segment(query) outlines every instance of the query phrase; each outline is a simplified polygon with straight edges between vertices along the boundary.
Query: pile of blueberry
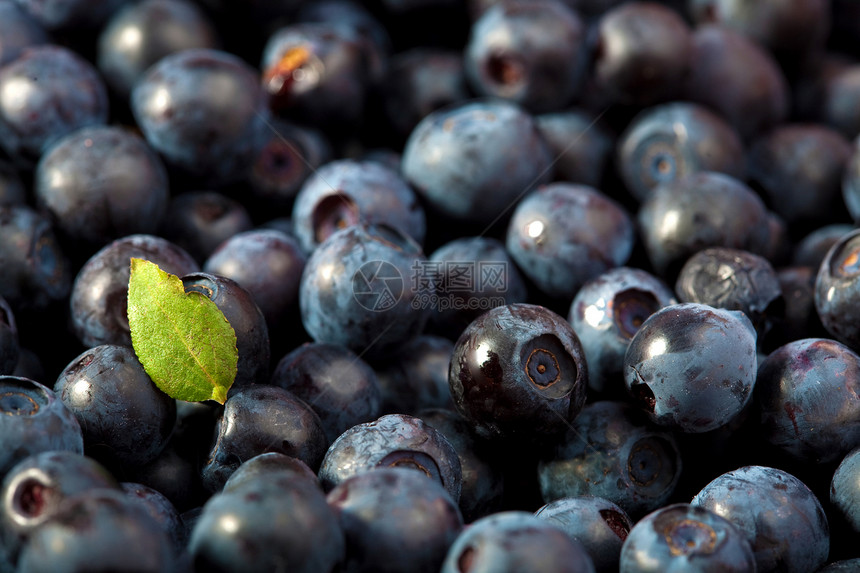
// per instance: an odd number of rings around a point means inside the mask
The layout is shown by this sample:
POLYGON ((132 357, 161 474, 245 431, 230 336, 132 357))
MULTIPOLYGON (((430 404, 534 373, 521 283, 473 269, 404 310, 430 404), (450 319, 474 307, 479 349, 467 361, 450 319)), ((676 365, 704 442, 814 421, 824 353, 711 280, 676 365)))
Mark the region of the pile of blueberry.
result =
POLYGON ((0 573, 215 572, 789 572, 860 571, 860 231, 860 5, 849 0, 0 0, 0 573), (238 371, 225 404, 178 401, 156 387, 133 350, 127 315, 129 266, 131 257, 150 260, 219 307, 237 335, 238 371))

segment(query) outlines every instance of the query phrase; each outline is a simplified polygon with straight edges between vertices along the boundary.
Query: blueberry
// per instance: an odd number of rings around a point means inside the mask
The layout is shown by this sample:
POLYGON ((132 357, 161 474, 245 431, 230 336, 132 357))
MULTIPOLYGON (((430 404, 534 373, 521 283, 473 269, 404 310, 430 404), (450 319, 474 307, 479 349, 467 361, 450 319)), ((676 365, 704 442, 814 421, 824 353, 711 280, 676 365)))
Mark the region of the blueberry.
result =
POLYGON ((131 108, 138 125, 149 144, 162 155, 168 165, 205 183, 222 185, 242 177, 262 144, 267 122, 264 95, 258 84, 257 75, 251 67, 232 54, 212 49, 190 49, 168 55, 149 68, 144 76, 136 83, 131 95, 131 108))
POLYGON ((853 349, 860 349, 860 318, 857 301, 860 296, 860 266, 857 261, 860 256, 860 230, 854 230, 841 238, 831 247, 818 269, 815 286, 815 306, 822 323, 829 333, 835 338, 853 349))
POLYGON ((168 535, 154 518, 149 515, 143 507, 119 491, 93 490, 70 497, 63 501, 54 515, 33 532, 22 550, 19 565, 19 571, 68 573, 98 571, 153 573, 173 570, 176 562, 174 550, 168 535))
POLYGON ((129 346, 101 345, 88 350, 72 360, 59 376, 53 388, 57 396, 76 417, 82 428, 86 453, 110 467, 141 466, 154 460, 165 446, 176 421, 176 402, 156 387, 129 346))
POLYGON ((217 48, 218 39, 212 23, 202 10, 194 3, 183 0, 145 0, 140 2, 129 3, 113 14, 99 34, 96 60, 99 68, 110 87, 120 96, 128 97, 134 85, 144 74, 149 67, 167 55, 187 49, 217 48))
POLYGON ((270 129, 263 144, 253 161, 248 174, 249 198, 255 205, 255 211, 267 211, 271 209, 290 209, 303 183, 322 165, 331 160, 333 151, 328 140, 321 132, 309 127, 275 119, 270 124, 270 129))
POLYGON ((428 274, 437 279, 436 289, 437 293, 429 328, 436 332, 455 340, 471 322, 484 312, 496 306, 526 302, 527 288, 523 278, 504 246, 499 240, 488 237, 461 237, 440 246, 428 258, 428 274))
POLYGON ((605 170, 610 161, 615 142, 615 138, 606 125, 595 115, 583 109, 574 109, 565 111, 536 115, 535 122, 538 130, 544 139, 555 161, 554 165, 555 179, 580 184, 599 188, 603 180, 605 170))
POLYGON ((422 308, 417 297, 421 293, 433 295, 434 284, 413 284, 425 261, 420 246, 396 229, 380 225, 357 224, 338 231, 316 248, 309 258, 302 276, 299 294, 300 310, 304 327, 314 341, 343 345, 371 360, 385 355, 396 346, 405 343, 421 332, 429 316, 429 308, 422 308))
POLYGON ((392 414, 383 416, 372 422, 356 425, 345 432, 333 442, 326 453, 318 474, 324 489, 329 491, 352 476, 372 468, 402 467, 423 473, 443 486, 455 502, 459 501, 462 482, 462 472, 458 456, 450 442, 438 431, 418 418, 405 415, 392 414))
POLYGON ((15 1, 46 29, 53 32, 68 31, 75 29, 93 29, 99 27, 115 11, 129 0, 109 0, 93 4, 90 0, 17 0, 15 1))
POLYGON ((304 480, 319 487, 319 482, 315 473, 302 460, 277 452, 267 452, 255 456, 243 462, 230 476, 225 483, 222 491, 226 493, 243 488, 247 485, 264 480, 284 481, 289 483, 295 480, 304 480))
POLYGON ((326 343, 306 343, 287 354, 279 362, 272 375, 270 384, 286 389, 309 404, 319 416, 329 443, 353 426, 376 419, 380 415, 381 394, 376 375, 372 368, 347 348, 326 343))
POLYGON ((143 484, 124 482, 119 485, 128 497, 138 503, 157 523, 168 536, 177 553, 185 546, 185 527, 182 521, 180 514, 170 501, 162 494, 156 490, 143 484))
POLYGON ((178 510, 183 511, 198 505, 207 495, 201 485, 198 448, 191 447, 181 439, 182 433, 176 430, 157 457, 147 464, 136 468, 123 468, 121 474, 123 479, 134 481, 157 491, 168 499, 178 510))
POLYGON ((616 504, 635 519, 664 505, 673 493, 681 475, 682 461, 678 446, 672 434, 649 423, 643 415, 628 404, 612 401, 599 401, 588 404, 573 422, 560 443, 538 465, 538 475, 543 501, 548 503, 562 498, 585 495, 602 497, 616 504))
POLYGON ((72 329, 84 345, 91 347, 103 344, 118 344, 131 347, 131 340, 127 314, 127 293, 130 274, 130 258, 135 257, 145 259, 155 263, 164 271, 179 276, 198 271, 198 264, 187 252, 165 239, 152 235, 141 234, 124 237, 107 245, 94 254, 80 269, 74 281, 70 298, 72 329))
POLYGON ((755 140, 751 146, 748 158, 750 182, 762 190, 766 203, 789 223, 815 221, 826 221, 831 218, 834 211, 843 209, 840 195, 843 174, 853 151, 850 142, 836 131, 819 125, 805 124, 785 124, 772 130, 755 140))
POLYGON ((337 160, 324 165, 307 180, 296 197, 292 212, 296 237, 306 252, 310 252, 337 231, 360 222, 367 224, 383 224, 393 227, 410 236, 419 244, 423 243, 425 232, 425 216, 414 192, 399 174, 377 163, 346 160, 337 160))
POLYGON ((26 378, 5 375, 0 377, 0 415, 0 443, 0 480, 17 463, 26 457, 45 451, 63 450, 82 454, 84 445, 81 428, 73 414, 55 395, 50 389, 37 382, 26 378))
POLYGON ((26 48, 47 43, 48 37, 43 27, 25 10, 15 0, 3 0, 0 4, 0 66, 7 64, 19 57, 26 48))
POLYGON ((782 313, 783 302, 781 288, 777 274, 768 260, 747 251, 722 247, 712 247, 700 251, 688 259, 682 268, 674 285, 679 301, 705 304, 717 308, 742 311, 753 324, 760 335, 765 333, 782 313))
POLYGON ((167 207, 163 222, 158 229, 161 236, 187 251, 197 262, 202 262, 213 253, 218 246, 235 235, 253 229, 253 224, 250 214, 243 204, 223 194, 211 192, 188 192, 173 197, 167 207))
POLYGON ((546 145, 537 131, 532 117, 516 105, 500 101, 477 100, 462 103, 430 113, 412 131, 403 151, 403 172, 407 180, 435 211, 459 221, 485 226, 503 216, 513 202, 529 189, 549 180, 551 159, 546 145))
POLYGON ((704 487, 693 499, 691 503, 709 510, 728 520, 740 529, 752 547, 758 571, 784 571, 788 573, 814 571, 825 563, 829 552, 829 528, 826 516, 819 501, 804 483, 785 471, 763 466, 746 466, 721 475, 704 487))
POLYGON ((71 50, 57 45, 41 45, 27 49, 15 60, 0 69, 0 91, 9 95, 0 100, 0 146, 11 156, 25 165, 32 165, 53 142, 79 128, 107 123, 108 114, 107 90, 96 69, 87 61, 71 50))
POLYGON ((535 573, 594 573, 595 569, 591 559, 582 544, 570 537, 559 527, 523 511, 505 511, 482 518, 463 531, 450 548, 442 566, 441 573, 513 573, 519 571, 529 571, 535 573))
POLYGON ((119 485, 113 476, 99 463, 74 451, 44 451, 24 458, 8 472, 2 482, 0 517, 0 540, 14 558, 30 536, 61 510, 63 501, 78 494, 94 489, 110 489, 119 490, 119 485))
POLYGON ((855 533, 860 531, 860 478, 860 449, 854 449, 844 456, 832 477, 830 489, 830 503, 855 533))
POLYGON ((203 268, 205 272, 234 280, 251 295, 265 318, 271 335, 277 335, 275 328, 289 325, 287 319, 297 314, 300 279, 307 259, 295 239, 282 231, 258 229, 235 234, 220 244, 204 262, 203 268))
POLYGON ((830 249, 839 239, 854 229, 852 225, 844 223, 835 223, 819 227, 799 240, 794 247, 791 259, 791 265, 798 267, 804 266, 811 268, 816 272, 830 249))
POLYGON ((286 481, 273 474, 264 474, 212 497, 205 505, 191 531, 188 547, 194 571, 226 572, 231 571, 294 571, 298 573, 328 572, 337 570, 344 557, 345 549, 344 535, 336 514, 327 504, 325 496, 318 486, 305 479, 286 481))
POLYGON ((377 366, 377 376, 381 393, 383 413, 398 413, 412 415, 425 408, 453 408, 448 382, 448 368, 454 345, 452 341, 443 337, 431 335, 422 335, 404 344, 384 363, 377 366))
POLYGON ((842 183, 842 195, 844 202, 849 214, 855 223, 860 221, 860 145, 855 141, 851 154, 845 166, 842 183))
POLYGON ((576 11, 570 9, 560 2, 542 0, 530 2, 510 1, 496 4, 487 10, 474 22, 464 54, 464 66, 470 85, 479 95, 496 97, 515 102, 534 112, 557 111, 569 104, 578 94, 585 73, 587 52, 585 38, 585 27, 576 11))
POLYGON ((372 571, 382 573, 407 571, 437 573, 448 550, 462 529, 463 519, 456 503, 442 485, 415 471, 393 467, 363 472, 346 479, 329 492, 327 499, 330 506, 337 512, 346 538, 347 549, 343 572, 372 571))
POLYGON ((734 524, 708 509, 688 504, 678 503, 657 510, 636 523, 622 547, 619 572, 626 573, 661 572, 671 570, 698 572, 725 572, 748 573, 756 570, 756 564, 750 544, 746 537, 734 524))
POLYGON ((19 343, 18 331, 14 314, 11 308, 4 298, 0 295, 0 375, 10 375, 15 374, 19 359, 22 353, 19 343))
POLYGON ((388 70, 382 85, 382 104, 385 117, 392 128, 398 135, 407 136, 424 117, 433 111, 462 102, 470 98, 463 67, 463 56, 458 52, 429 48, 417 48, 393 55, 388 70))
POLYGON ((759 366, 755 394, 761 418, 760 431, 765 440, 793 458, 805 463, 823 464, 838 460, 860 445, 860 356, 842 344, 832 340, 808 338, 791 342, 773 351, 759 366))
POLYGON ((65 238, 86 248, 88 256, 112 240, 135 233, 155 233, 165 214, 169 193, 167 175, 162 162, 141 138, 121 128, 98 126, 78 130, 57 141, 46 150, 37 166, 34 178, 34 192, 38 205, 50 214, 57 230, 65 238))
POLYGON ((26 205, 0 207, 0 265, 3 269, 0 279, 0 293, 13 309, 44 309, 51 303, 67 299, 71 286, 71 272, 70 265, 48 219, 26 205))
POLYGON ((564 183, 553 183, 540 188, 526 196, 517 204, 507 229, 506 246, 512 258, 524 273, 545 294, 562 299, 570 300, 585 282, 610 269, 625 264, 630 257, 634 241, 634 227, 631 217, 621 205, 599 191, 587 186, 564 183))
POLYGON ((784 267, 777 272, 785 308, 780 324, 780 331, 777 336, 771 338, 783 344, 806 337, 817 337, 822 338, 828 336, 816 311, 814 297, 817 268, 806 266, 784 267))
POLYGON ((691 433, 707 432, 727 425, 745 408, 752 397, 756 376, 756 334, 750 321, 742 312, 719 309, 697 303, 684 303, 661 308, 644 322, 631 341, 624 358, 624 380, 634 402, 654 423, 676 431, 691 433))
POLYGON ((619 5, 603 13, 596 25, 596 41, 593 78, 610 100, 628 104, 648 105, 674 98, 680 91, 683 80, 691 67, 693 39, 690 28, 679 14, 668 7, 652 2, 638 1, 619 5))
POLYGON ((561 527, 568 535, 582 544, 592 559, 596 572, 617 572, 622 545, 634 524, 625 511, 612 502, 603 498, 591 496, 578 496, 559 499, 543 506, 535 512, 535 516, 561 527))
POLYGON ((673 292, 664 282, 644 270, 627 267, 618 267, 595 277, 583 285, 571 303, 568 318, 582 345, 589 371, 589 386, 593 391, 623 396, 621 384, 623 369, 623 358, 631 340, 645 320, 660 308, 677 303, 673 292))
POLYGON ((504 501, 505 472, 498 466, 497 454, 475 435, 467 421, 452 410, 439 408, 429 408, 419 412, 418 417, 426 423, 442 433, 455 449, 461 465, 463 479, 459 503, 464 520, 468 523, 500 510, 504 501))
POLYGON ((228 278, 201 272, 185 275, 181 277, 185 292, 197 292, 205 296, 215 304, 230 324, 236 335, 236 346, 238 354, 237 369, 231 391, 253 384, 262 384, 267 382, 269 378, 271 348, 266 320, 250 293, 236 282, 228 278))
POLYGON ((860 92, 860 67, 855 62, 840 55, 835 56, 831 54, 829 58, 822 61, 814 66, 810 66, 811 72, 797 82, 797 105, 808 119, 820 122, 839 132, 845 137, 853 140, 860 132, 860 114, 853 103, 860 92))
POLYGON ((848 559, 832 562, 820 569, 818 569, 816 573, 853 573, 860 570, 860 558, 848 559))
POLYGON ((639 230, 649 261, 658 275, 673 282, 684 262, 701 249, 712 246, 721 246, 742 249, 758 254, 764 252, 769 236, 768 213, 760 197, 742 182, 728 175, 712 172, 701 172, 688 175, 677 180, 656 187, 641 205, 638 215, 639 230))
POLYGON ((300 459, 313 470, 319 468, 328 444, 321 421, 315 412, 305 403, 283 388, 265 385, 253 385, 233 393, 225 403, 223 413, 218 421, 215 440, 206 463, 202 469, 203 485, 210 492, 218 492, 243 461, 260 454, 270 452, 278 452, 300 459))
POLYGON ((789 97, 786 79, 772 56, 755 42, 728 28, 712 24, 699 26, 693 33, 692 62, 684 90, 685 98, 711 107, 727 119, 744 138, 750 138, 775 126, 785 119, 789 110, 789 97))
POLYGON ((741 179, 746 175, 746 161, 743 144, 737 132, 723 118, 704 106, 688 102, 673 102, 647 108, 634 117, 620 137, 617 150, 620 174, 629 192, 640 201, 644 200, 656 186, 677 180, 689 174, 704 171, 720 172, 741 179))
POLYGON ((583 408, 588 381, 588 373, 582 346, 570 325, 560 316, 542 306, 527 304, 514 304, 495 308, 479 316, 463 333, 456 343, 449 371, 449 384, 455 407, 469 422, 479 436, 499 440, 542 443, 558 438, 583 408))

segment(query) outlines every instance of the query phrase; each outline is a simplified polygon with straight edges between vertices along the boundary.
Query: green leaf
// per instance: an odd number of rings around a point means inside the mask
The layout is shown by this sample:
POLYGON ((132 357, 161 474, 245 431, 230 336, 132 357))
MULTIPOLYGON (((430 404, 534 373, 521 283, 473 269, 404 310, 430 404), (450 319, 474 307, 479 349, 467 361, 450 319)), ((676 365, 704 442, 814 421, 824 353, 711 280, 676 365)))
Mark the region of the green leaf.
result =
POLYGON ((128 294, 128 317, 133 348, 145 370, 157 387, 175 399, 186 401, 214 400, 222 404, 226 401, 227 393, 236 376, 238 356, 235 332, 219 308, 204 295, 198 292, 186 292, 179 277, 162 271, 154 262, 132 257, 128 294))

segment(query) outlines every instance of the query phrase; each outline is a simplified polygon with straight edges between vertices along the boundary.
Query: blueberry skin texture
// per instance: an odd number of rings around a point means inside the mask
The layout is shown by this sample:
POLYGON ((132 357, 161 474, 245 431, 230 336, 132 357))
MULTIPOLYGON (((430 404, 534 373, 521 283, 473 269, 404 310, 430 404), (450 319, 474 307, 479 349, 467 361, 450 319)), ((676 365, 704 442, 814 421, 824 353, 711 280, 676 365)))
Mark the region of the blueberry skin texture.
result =
POLYGON ((18 570, 30 572, 82 573, 92 571, 162 572, 175 570, 176 560, 172 543, 168 535, 155 520, 136 502, 126 497, 121 491, 97 490, 79 494, 64 501, 53 516, 33 533, 21 553, 18 570))
POLYGON ((815 306, 822 323, 829 333, 836 339, 856 351, 860 348, 860 313, 857 302, 860 298, 860 269, 857 264, 857 259, 860 254, 860 230, 855 230, 841 237, 830 249, 819 267, 815 284, 815 306))
POLYGON ((176 402, 156 387, 140 363, 131 347, 111 345, 101 345, 88 350, 72 360, 59 376, 54 385, 56 395, 76 417, 82 428, 86 454, 111 467, 141 466, 154 460, 165 446, 176 422, 176 402))
POLYGON ((773 351, 760 365, 756 383, 755 400, 760 412, 760 432, 766 441, 799 462, 822 464, 837 461, 860 444, 860 399, 857 395, 860 390, 860 356, 839 342, 818 338, 808 338, 791 342, 773 351))
POLYGON ((841 199, 842 177, 853 151, 851 142, 836 131, 821 125, 809 124, 784 124, 768 132, 753 142, 749 151, 749 181, 762 189, 765 200, 789 224, 812 221, 827 222, 835 211, 844 209, 841 199))
POLYGON ((327 138, 320 132, 307 126, 302 126, 274 118, 270 124, 270 129, 265 141, 252 162, 247 178, 249 185, 248 191, 256 205, 254 211, 266 211, 270 209, 287 210, 291 208, 296 195, 304 183, 319 167, 332 159, 333 151, 327 138))
POLYGON ((59 234, 87 247, 91 253, 112 240, 135 233, 155 233, 166 211, 169 194, 167 173, 160 159, 140 137, 122 128, 102 126, 79 129, 59 140, 47 149, 37 165, 33 185, 37 205, 49 213, 59 234))
POLYGON ((310 176, 296 196, 292 212, 295 234, 305 252, 309 253, 333 234, 342 228, 361 222, 368 224, 382 224, 394 227, 407 234, 419 245, 423 242, 426 228, 425 215, 415 193, 397 172, 393 171, 378 163, 341 159, 327 163, 310 176))
POLYGON ((450 548, 442 566, 441 573, 460 573, 466 571, 470 573, 513 573, 521 571, 530 571, 536 573, 595 573, 595 568, 583 545, 569 537, 561 528, 523 511, 505 511, 482 518, 463 531, 450 548))
POLYGON ((31 534, 52 518, 61 508, 64 500, 84 492, 97 489, 110 489, 119 490, 119 484, 104 466, 76 451, 58 451, 54 450, 37 453, 24 458, 7 473, 0 488, 0 538, 14 560, 31 534))
POLYGON ((318 473, 319 478, 324 490, 329 491, 352 476, 374 468, 403 467, 421 472, 442 485, 455 502, 459 502, 462 484, 462 469, 455 449, 443 434, 418 418, 399 414, 384 415, 373 422, 356 425, 345 432, 333 442, 326 453, 318 473))
POLYGON ((847 559, 833 562, 815 572, 817 573, 852 573, 858 570, 860 566, 860 558, 855 559, 847 559))
POLYGON ((830 3, 825 0, 801 0, 787 4, 772 0, 750 3, 739 3, 728 0, 687 0, 686 4, 693 20, 698 23, 715 23, 740 33, 780 56, 789 56, 800 57, 823 48, 830 29, 831 19, 830 3))
POLYGON ((381 392, 374 370, 354 353, 345 347, 322 343, 306 343, 284 356, 279 362, 272 375, 270 384, 284 388, 309 404, 319 416, 328 442, 331 443, 347 430, 356 425, 374 420, 380 415, 381 392))
POLYGON ((21 352, 19 341, 17 326, 13 312, 7 301, 0 295, 0 375, 17 375, 17 366, 21 352))
POLYGON ((860 449, 855 449, 848 453, 841 461, 832 478, 830 488, 830 502, 854 532, 860 532, 860 487, 857 486, 860 482, 860 449))
POLYGON ((744 534, 752 547, 758 571, 784 571, 788 573, 797 573, 813 571, 825 564, 829 551, 829 528, 826 516, 818 500, 805 484, 790 474, 778 469, 760 466, 746 466, 721 475, 708 484, 692 499, 691 504, 703 507, 734 523, 744 534))
POLYGON ((585 282, 610 269, 625 264, 630 257, 635 239, 635 229, 631 217, 621 205, 599 191, 587 186, 564 183, 552 183, 530 193, 517 204, 507 229, 506 248, 523 273, 543 292, 552 297, 570 300, 585 282))
POLYGON ((424 117, 435 110, 468 100, 471 96, 467 86, 464 72, 463 57, 460 52, 426 47, 418 47, 392 56, 385 78, 381 84, 383 108, 387 122, 397 134, 406 137, 424 117))
POLYGON ((369 360, 387 356, 390 351, 420 334, 427 322, 431 308, 420 306, 419 293, 433 295, 433 285, 420 285, 418 289, 410 284, 417 265, 420 269, 425 259, 420 247, 407 236, 395 229, 382 226, 357 224, 338 231, 317 247, 309 257, 303 272, 299 292, 299 305, 304 328, 314 341, 343 345, 369 360))
POLYGON ((691 30, 679 14, 668 7, 652 2, 633 2, 614 7, 602 15, 597 23, 593 75, 595 81, 609 98, 622 104, 649 105, 672 98, 681 90, 683 80, 690 69, 693 40, 691 30))
POLYGON ((722 247, 714 247, 701 250, 690 258, 682 267, 675 285, 679 301, 705 304, 717 308, 743 311, 760 333, 765 332, 772 318, 778 318, 782 292, 777 274, 770 262, 763 257, 741 250, 722 247))
POLYGON ((110 87, 116 94, 127 98, 136 82, 141 78, 149 67, 167 55, 187 49, 215 49, 218 45, 218 39, 211 21, 196 4, 182 0, 146 0, 126 5, 114 13, 99 34, 96 59, 98 67, 110 87), (135 42, 126 41, 130 37, 140 38, 135 42))
POLYGON ((479 316, 463 333, 456 343, 449 367, 449 386, 456 410, 467 419, 477 434, 483 438, 527 443, 551 441, 561 435, 583 407, 588 383, 588 372, 583 349, 574 331, 562 317, 544 307, 528 304, 514 304, 495 308, 479 316))
POLYGON ((110 0, 94 3, 87 0, 15 0, 24 9, 47 30, 54 32, 78 29, 94 29, 101 25, 115 11, 129 0, 110 0))
POLYGON ((842 237, 854 230, 855 226, 845 223, 834 223, 817 228, 799 240, 794 247, 791 258, 791 266, 812 268, 816 273, 830 248, 842 237))
POLYGON ((127 497, 136 502, 146 511, 168 536, 176 552, 180 552, 184 548, 186 532, 180 514, 168 498, 156 490, 143 484, 128 482, 124 482, 119 485, 127 497))
POLYGON ((579 496, 559 499, 543 506, 535 512, 535 516, 560 527, 571 537, 582 544, 591 558, 597 573, 617 573, 622 545, 634 524, 625 511, 610 501, 599 497, 589 496, 579 496))
POLYGON ((315 473, 300 459, 276 452, 267 452, 253 457, 243 462, 230 476, 225 483, 222 492, 227 493, 232 491, 239 490, 249 484, 260 483, 265 480, 291 483, 295 480, 304 480, 319 487, 319 482, 315 473))
POLYGON ((4 269, 0 277, 0 293, 15 311, 26 309, 43 309, 52 303, 63 300, 69 295, 72 280, 70 264, 57 239, 49 219, 25 205, 0 207, 0 268, 4 269))
POLYGON ((412 415, 425 408, 453 408, 448 382, 448 372, 450 359, 455 345, 449 338, 425 334, 418 337, 400 347, 386 363, 377 365, 376 370, 381 396, 383 413, 398 413, 412 415))
POLYGON ((437 408, 428 408, 417 413, 419 418, 442 433, 454 448, 460 461, 463 478, 459 504, 464 520, 468 523, 500 510, 503 506, 503 500, 505 481, 505 474, 498 466, 497 455, 475 435, 467 421, 451 409, 437 408))
POLYGON ((268 329, 264 315, 255 302, 251 294, 232 279, 201 272, 181 276, 185 292, 198 292, 211 300, 223 314, 235 332, 238 355, 236 376, 231 387, 232 391, 254 384, 264 384, 269 380, 271 350, 268 329))
POLYGON ((31 166, 50 145, 60 138, 82 127, 105 124, 108 118, 107 90, 95 67, 69 49, 55 45, 29 47, 15 60, 0 69, 0 89, 6 95, 0 103, 0 146, 14 159, 26 166, 31 166))
POLYGON ((751 322, 742 312, 724 310, 697 303, 683 303, 666 307, 650 315, 633 337, 624 358, 624 381, 635 404, 656 424, 677 431, 689 433, 702 433, 725 426, 743 410, 751 398, 756 379, 756 334, 751 322))
POLYGON ((239 233, 250 231, 254 225, 250 214, 244 205, 238 201, 218 192, 208 191, 182 193, 173 197, 167 207, 166 212, 157 234, 183 248, 199 262, 203 262, 224 242, 239 233))
POLYGON ((489 8, 472 25, 469 40, 464 52, 464 68, 471 87, 481 96, 495 97, 514 102, 533 112, 557 111, 571 102, 578 94, 585 74, 587 50, 585 38, 585 27, 577 12, 560 3, 541 0, 537 2, 510 2, 497 4, 489 8))
POLYGON ((683 263, 692 255, 705 247, 720 246, 747 250, 755 254, 762 254, 768 242, 769 227, 767 210, 761 198, 742 182, 728 175, 712 172, 701 172, 688 175, 673 182, 657 186, 641 205, 637 217, 639 232, 649 260, 657 275, 673 283, 683 263))
POLYGON ((749 139, 783 122, 789 113, 789 94, 786 79, 774 59, 765 49, 743 35, 718 25, 707 24, 697 27, 693 34, 692 61, 683 92, 684 99, 709 106, 729 121, 744 139, 749 139))
POLYGON ((689 174, 704 171, 720 172, 742 180, 746 173, 746 160, 743 143, 734 128, 723 118, 703 105, 687 102, 672 102, 647 108, 634 117, 619 138, 617 150, 617 163, 626 188, 638 201, 643 201, 656 186, 677 180, 689 174))
POLYGON ((203 272, 221 276, 234 280, 250 293, 265 318, 270 331, 279 326, 286 326, 286 319, 298 311, 298 296, 301 277, 307 259, 294 237, 277 230, 256 229, 236 234, 220 244, 203 263, 203 272))
POLYGON ((438 572, 448 550, 462 529, 463 519, 456 503, 440 484, 412 470, 400 468, 380 468, 353 476, 338 484, 327 496, 328 503, 338 515, 346 540, 346 558, 342 569, 345 573, 410 571, 432 573, 438 572))
POLYGON ((253 385, 242 389, 229 396, 225 404, 223 413, 217 424, 215 441, 209 453, 208 460, 202 469, 203 486, 210 492, 218 492, 243 461, 263 453, 276 452, 297 458, 304 462, 313 470, 319 468, 328 444, 322 424, 316 413, 305 403, 283 388, 265 385, 253 385))
POLYGON ((455 341, 467 326, 482 313, 495 306, 526 302, 527 288, 522 275, 508 253, 503 243, 493 238, 480 236, 476 237, 462 237, 446 243, 435 250, 428 258, 429 263, 439 268, 440 274, 437 290, 440 300, 430 318, 430 329, 455 341), (484 279, 484 272, 500 272, 500 280, 488 284, 484 279), (442 306, 442 298, 446 299, 446 307, 442 306))
POLYGON ((750 544, 745 535, 731 522, 704 508, 684 503, 678 503, 657 510, 636 523, 622 548, 619 569, 621 573, 637 573, 673 571, 708 572, 726 572, 748 573, 756 571, 756 564, 750 544))
POLYGON ((85 346, 92 347, 104 344, 115 344, 132 347, 127 315, 127 293, 130 274, 130 259, 134 257, 148 260, 155 263, 164 271, 179 277, 199 270, 198 263, 185 251, 171 242, 153 235, 138 234, 117 239, 96 252, 79 270, 71 289, 70 304, 72 330, 85 346))
POLYGON ((303 479, 288 481, 264 475, 210 498, 192 529, 188 548, 195 571, 227 572, 232 571, 291 571, 306 573, 336 571, 343 560, 345 552, 344 535, 336 514, 327 504, 325 496, 317 485, 303 479), (224 523, 231 523, 232 527, 224 527, 224 523))
POLYGON ((552 157, 556 158, 554 165, 555 179, 595 187, 600 187, 615 144, 615 137, 605 125, 593 114, 583 109, 575 109, 538 115, 534 119, 537 129, 545 141, 552 157))
POLYGON ((135 85, 131 94, 131 108, 135 119, 148 143, 161 154, 167 164, 203 182, 213 185, 223 185, 242 177, 262 144, 266 128, 267 115, 264 95, 258 84, 257 75, 251 67, 232 54, 212 49, 194 49, 179 52, 166 56, 153 65, 135 85))
POLYGON ((645 416, 628 404, 614 401, 598 401, 587 405, 575 420, 561 442, 538 465, 537 473, 544 502, 548 503, 562 498, 586 495, 602 497, 618 505, 634 519, 663 506, 673 493, 680 477, 682 466, 680 451, 672 434, 649 423, 645 416))
POLYGON ((14 0, 5 0, 0 3, 0 66, 7 64, 19 57, 26 48, 47 43, 48 37, 44 29, 27 11, 23 9, 14 0))
POLYGON ((646 319, 660 308, 677 303, 674 293, 663 281, 644 270, 628 267, 619 267, 597 276, 583 285, 571 303, 568 318, 582 345, 589 371, 588 385, 592 390, 622 396, 623 358, 632 338, 646 319))
POLYGON ((501 101, 478 100, 466 102, 430 113, 412 131, 403 149, 402 170, 407 180, 434 210, 455 220, 476 226, 489 224, 502 215, 525 191, 549 180, 551 157, 535 126, 533 118, 516 105, 501 101))
POLYGON ((73 414, 49 388, 35 381, 23 377, 0 375, 0 415, 0 443, 0 478, 5 475, 14 465, 26 457, 45 451, 62 450, 83 454, 84 443, 80 426, 73 414))

